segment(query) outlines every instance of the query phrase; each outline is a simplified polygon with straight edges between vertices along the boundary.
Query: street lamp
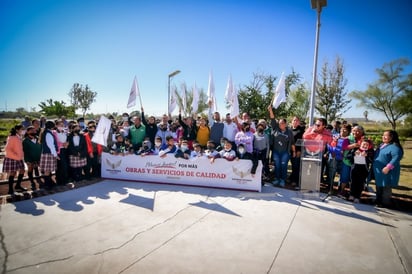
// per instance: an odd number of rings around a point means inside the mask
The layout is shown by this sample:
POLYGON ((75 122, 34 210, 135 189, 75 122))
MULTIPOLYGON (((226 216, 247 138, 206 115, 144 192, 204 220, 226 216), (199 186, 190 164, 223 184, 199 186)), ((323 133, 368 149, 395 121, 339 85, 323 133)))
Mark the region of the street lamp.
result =
POLYGON ((182 71, 178 70, 175 70, 175 71, 169 74, 168 77, 168 100, 167 104, 168 104, 167 106, 169 118, 171 115, 169 107, 171 98, 170 93, 170 82, 171 78, 180 73, 182 71))
POLYGON ((315 50, 314 57, 313 74, 312 85, 310 101, 309 125, 309 126, 313 124, 314 116, 315 100, 315 96, 317 81, 317 71, 318 49, 319 37, 320 21, 320 17, 322 9, 322 7, 326 7, 327 3, 327 0, 311 0, 311 8, 317 10, 316 36, 315 41, 315 50))

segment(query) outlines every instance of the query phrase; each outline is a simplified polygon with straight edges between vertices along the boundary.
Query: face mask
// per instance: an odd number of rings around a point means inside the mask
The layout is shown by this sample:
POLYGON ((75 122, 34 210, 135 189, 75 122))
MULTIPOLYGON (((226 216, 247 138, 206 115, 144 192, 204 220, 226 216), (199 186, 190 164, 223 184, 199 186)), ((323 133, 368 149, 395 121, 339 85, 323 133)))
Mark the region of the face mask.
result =
POLYGON ((123 116, 122 119, 124 121, 128 121, 128 117, 127 116, 123 116))
POLYGON ((160 142, 155 142, 155 146, 159 147, 159 145, 160 147, 162 143, 160 142))
POLYGON ((85 123, 83 122, 81 122, 79 123, 80 127, 84 127, 85 125, 85 123))
POLYGON ((245 149, 241 148, 239 148, 239 152, 240 154, 244 154, 245 153, 245 149))
POLYGON ((188 146, 186 145, 182 145, 181 147, 181 151, 182 150, 184 151, 188 149, 188 146))
POLYGON ((207 149, 209 150, 213 150, 216 149, 212 146, 207 146, 207 149))
POLYGON ((264 129, 263 131, 263 128, 258 128, 258 132, 261 133, 263 133, 264 129))
POLYGON ((221 143, 221 145, 220 143, 221 147, 223 147, 225 143, 221 143))

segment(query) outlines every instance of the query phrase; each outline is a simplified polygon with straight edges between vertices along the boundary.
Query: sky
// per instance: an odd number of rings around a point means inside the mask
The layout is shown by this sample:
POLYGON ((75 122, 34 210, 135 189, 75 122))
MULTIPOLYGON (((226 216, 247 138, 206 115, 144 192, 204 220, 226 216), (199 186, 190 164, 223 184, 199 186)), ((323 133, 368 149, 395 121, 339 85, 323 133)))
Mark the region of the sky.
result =
MULTIPOLYGON (((143 106, 146 113, 160 116, 167 111, 168 75, 175 70, 182 71, 171 79, 171 84, 179 87, 184 82, 190 87, 196 83, 197 88, 207 91, 209 72, 213 75, 219 112, 226 113, 224 95, 229 75, 237 88, 250 84, 255 73, 270 74, 279 78, 282 72, 289 74, 293 70, 300 74, 307 86, 311 88, 315 45, 316 11, 311 8, 310 0, 260 0, 248 1, 238 0, 180 1, 142 0, 59 0, 0 0, 0 111, 13 110, 20 107, 39 110, 38 104, 49 99, 70 103, 68 94, 74 83, 86 84, 98 94, 88 113, 127 112, 140 109, 139 100, 134 108, 126 107, 133 79, 137 78, 143 106)), ((318 73, 322 64, 327 61, 333 63, 337 56, 343 59, 347 81, 346 91, 365 90, 369 84, 377 80, 376 69, 393 60, 405 57, 412 61, 412 2, 408 0, 383 1, 379 0, 328 0, 322 11, 318 53, 318 73)), ((357 101, 352 101, 352 107, 343 117, 363 117, 364 108, 357 106, 357 101)), ((369 119, 384 119, 381 114, 369 110, 369 119)), ((412 65, 406 67, 406 72, 411 73, 412 65)))

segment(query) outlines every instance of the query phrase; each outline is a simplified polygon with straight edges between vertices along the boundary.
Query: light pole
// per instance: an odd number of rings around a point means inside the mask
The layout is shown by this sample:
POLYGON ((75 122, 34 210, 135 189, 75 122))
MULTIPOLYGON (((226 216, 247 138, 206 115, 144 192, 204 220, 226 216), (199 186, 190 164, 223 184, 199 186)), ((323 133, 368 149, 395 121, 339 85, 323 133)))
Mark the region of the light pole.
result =
POLYGON ((327 0, 311 0, 311 8, 317 10, 316 36, 315 41, 315 50, 314 57, 313 74, 312 85, 310 101, 309 125, 310 127, 313 123, 314 118, 315 98, 316 89, 317 81, 317 71, 318 49, 319 37, 320 21, 320 17, 322 9, 323 6, 324 8, 327 4, 327 0))
POLYGON ((169 118, 171 115, 169 106, 170 104, 170 98, 171 100, 170 91, 170 82, 171 78, 180 73, 182 71, 178 70, 175 70, 175 71, 169 74, 168 77, 168 100, 167 105, 168 103, 167 107, 169 118))

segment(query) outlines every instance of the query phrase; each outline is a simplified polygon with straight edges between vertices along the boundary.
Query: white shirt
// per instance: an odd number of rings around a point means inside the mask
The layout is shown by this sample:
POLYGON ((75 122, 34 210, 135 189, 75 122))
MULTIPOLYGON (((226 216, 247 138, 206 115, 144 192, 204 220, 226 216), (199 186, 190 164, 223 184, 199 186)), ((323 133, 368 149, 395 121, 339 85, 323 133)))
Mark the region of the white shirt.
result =
POLYGON ((55 157, 57 157, 57 153, 54 142, 54 136, 51 134, 46 134, 46 143, 51 152, 51 154, 55 157))
POLYGON ((238 132, 238 128, 236 124, 237 123, 231 122, 233 123, 228 124, 225 122, 224 124, 223 137, 227 138, 229 141, 233 142, 235 139, 236 133, 238 132))

